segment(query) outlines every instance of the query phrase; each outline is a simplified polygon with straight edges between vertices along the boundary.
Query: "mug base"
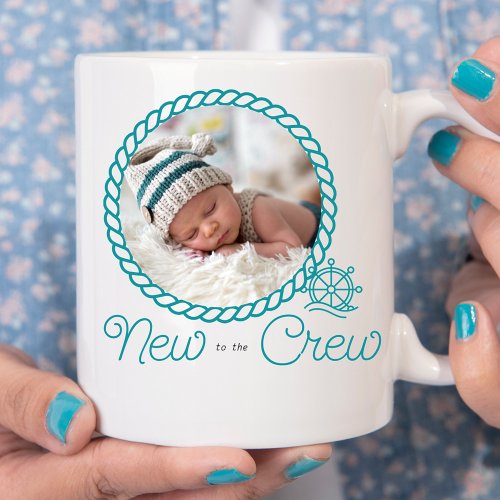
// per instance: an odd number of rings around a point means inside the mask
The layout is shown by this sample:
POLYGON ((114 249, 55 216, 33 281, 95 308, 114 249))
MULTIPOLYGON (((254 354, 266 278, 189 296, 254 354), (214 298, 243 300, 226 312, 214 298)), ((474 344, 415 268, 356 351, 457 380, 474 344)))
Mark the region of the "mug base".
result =
POLYGON ((336 442, 357 437, 375 432, 389 423, 392 417, 392 411, 375 423, 371 421, 368 425, 361 425, 348 431, 340 432, 311 433, 305 434, 301 428, 287 436, 275 436, 271 439, 267 436, 255 436, 251 438, 244 436, 228 438, 216 438, 208 436, 188 437, 173 436, 149 436, 139 432, 118 432, 110 426, 102 425, 98 427, 98 433, 105 436, 128 441, 161 446, 188 447, 212 446, 223 447, 233 447, 243 449, 269 449, 311 445, 336 442))

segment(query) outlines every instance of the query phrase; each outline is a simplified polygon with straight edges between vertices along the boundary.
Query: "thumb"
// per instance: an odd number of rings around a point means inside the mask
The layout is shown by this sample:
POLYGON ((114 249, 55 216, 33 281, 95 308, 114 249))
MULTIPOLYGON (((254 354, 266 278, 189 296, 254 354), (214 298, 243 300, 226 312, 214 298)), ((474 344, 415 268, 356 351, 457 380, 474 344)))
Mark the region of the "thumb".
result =
POLYGON ((93 404, 74 381, 54 373, 46 372, 37 369, 32 359, 21 351, 12 347, 0 345, 0 425, 10 430, 27 441, 35 443, 57 454, 69 455, 78 452, 89 442, 95 428, 96 416, 93 404))
POLYGON ((487 423, 492 426, 500 428, 500 343, 492 317, 486 308, 478 302, 459 303, 456 307, 450 334, 450 360, 458 391, 465 403, 487 423))

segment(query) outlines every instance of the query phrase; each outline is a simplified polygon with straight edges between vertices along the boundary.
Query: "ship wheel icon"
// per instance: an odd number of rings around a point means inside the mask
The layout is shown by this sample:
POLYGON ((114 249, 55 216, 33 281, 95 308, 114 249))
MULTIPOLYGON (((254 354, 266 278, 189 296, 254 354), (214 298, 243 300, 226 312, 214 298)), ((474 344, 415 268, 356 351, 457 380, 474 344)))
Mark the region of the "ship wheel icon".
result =
MULTIPOLYGON (((309 311, 321 310, 341 318, 346 318, 346 313, 356 310, 356 306, 350 305, 355 293, 362 293, 362 286, 355 286, 351 277, 355 270, 352 266, 348 267, 346 271, 340 268, 334 266, 335 260, 331 258, 328 261, 329 266, 321 269, 309 279, 302 291, 309 294, 311 302, 304 307, 309 311)), ((312 267, 309 271, 313 271, 312 267)))

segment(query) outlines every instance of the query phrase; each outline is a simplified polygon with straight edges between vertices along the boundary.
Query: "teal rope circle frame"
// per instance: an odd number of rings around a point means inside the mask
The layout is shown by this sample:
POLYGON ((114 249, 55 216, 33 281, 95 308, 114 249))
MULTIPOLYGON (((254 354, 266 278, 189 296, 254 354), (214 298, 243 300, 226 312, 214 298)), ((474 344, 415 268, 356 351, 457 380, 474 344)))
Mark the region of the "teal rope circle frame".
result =
POLYGON ((157 305, 177 315, 183 315, 189 319, 203 321, 208 323, 217 322, 243 321, 251 317, 258 317, 288 301, 302 288, 324 259, 326 250, 331 244, 332 234, 335 228, 335 218, 337 207, 335 202, 336 192, 333 182, 333 175, 328 166, 328 159, 321 151, 320 143, 313 138, 309 129, 301 123, 295 115, 288 113, 284 107, 273 103, 269 99, 255 96, 252 92, 242 92, 232 89, 226 90, 213 89, 206 91, 197 91, 189 95, 182 95, 161 105, 159 109, 151 111, 144 120, 138 122, 131 133, 126 136, 121 147, 116 151, 115 158, 109 169, 109 177, 105 184, 104 209, 104 222, 107 229, 107 237, 112 246, 112 252, 119 262, 121 268, 128 276, 132 284, 138 287, 145 296, 152 299, 157 305), (125 171, 132 156, 151 131, 171 118, 188 110, 215 105, 230 106, 246 108, 270 118, 288 131, 299 143, 306 153, 314 167, 321 193, 321 218, 315 243, 310 254, 296 274, 279 289, 253 303, 227 307, 210 307, 192 303, 179 299, 158 286, 144 273, 134 259, 126 244, 121 225, 119 200, 125 171))

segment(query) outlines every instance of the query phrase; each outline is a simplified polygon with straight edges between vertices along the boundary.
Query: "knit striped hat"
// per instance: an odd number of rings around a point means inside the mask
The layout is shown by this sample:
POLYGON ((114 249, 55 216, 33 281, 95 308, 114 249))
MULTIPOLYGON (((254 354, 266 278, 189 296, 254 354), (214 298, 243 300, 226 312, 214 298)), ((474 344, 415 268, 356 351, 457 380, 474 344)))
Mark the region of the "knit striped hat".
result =
POLYGON ((232 183, 232 177, 222 170, 206 163, 200 158, 216 153, 216 147, 211 136, 199 132, 191 137, 179 136, 174 136, 161 139, 137 152, 133 155, 125 172, 125 176, 136 198, 143 215, 147 222, 154 225, 161 233, 166 240, 170 239, 169 228, 175 216, 184 205, 197 194, 215 185, 227 185, 232 183))

